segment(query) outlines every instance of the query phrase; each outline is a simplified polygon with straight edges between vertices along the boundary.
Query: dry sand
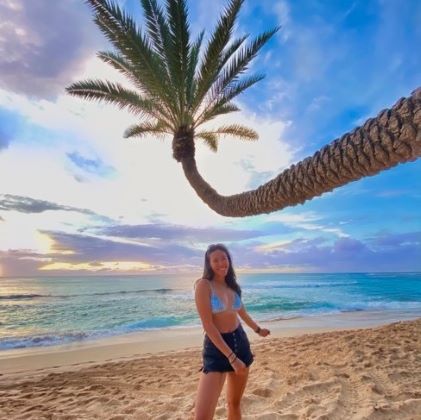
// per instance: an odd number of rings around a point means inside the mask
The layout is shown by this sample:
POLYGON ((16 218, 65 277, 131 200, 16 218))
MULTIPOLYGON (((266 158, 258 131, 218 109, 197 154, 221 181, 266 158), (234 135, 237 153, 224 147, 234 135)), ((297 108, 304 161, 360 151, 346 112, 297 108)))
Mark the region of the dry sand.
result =
MULTIPOLYGON (((243 419, 400 419, 421 419, 421 318, 372 327, 340 329, 340 325, 330 327, 330 332, 306 332, 296 330, 294 334, 274 333, 265 338, 256 336, 246 327, 256 358, 250 369, 249 381, 242 400, 243 419)), ((113 343, 106 346, 72 349, 61 351, 48 349, 27 353, 12 352, 0 359, 0 419, 191 419, 200 374, 202 332, 197 328, 194 334, 178 332, 177 346, 170 339, 164 347, 161 340, 158 349, 159 333, 147 342, 156 344, 154 350, 146 346, 135 354, 136 341, 113 343)), ((227 419, 224 385, 214 419, 227 419)))

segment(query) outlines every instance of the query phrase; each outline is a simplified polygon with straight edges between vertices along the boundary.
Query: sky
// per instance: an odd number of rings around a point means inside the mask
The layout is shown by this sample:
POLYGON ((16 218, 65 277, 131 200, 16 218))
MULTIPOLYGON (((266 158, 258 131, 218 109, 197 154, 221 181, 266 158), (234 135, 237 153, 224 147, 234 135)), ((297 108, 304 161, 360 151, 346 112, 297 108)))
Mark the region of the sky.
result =
MULTIPOLYGON (((109 105, 91 102, 65 94, 65 87, 78 80, 95 79, 128 82, 96 57, 96 52, 113 49, 93 22, 91 10, 82 0, 36 0, 0 0, 0 277, 148 274, 183 274, 197 278, 203 273, 204 252, 210 243, 223 242, 230 250, 236 272, 273 272, 296 273, 421 271, 421 159, 396 166, 377 175, 355 181, 297 206, 262 215, 239 218, 219 216, 197 197, 184 175, 180 164, 172 158, 171 138, 123 139, 123 131, 136 121, 133 115, 109 105)), ((221 140, 216 154, 198 139, 196 143, 196 158, 200 174, 222 195, 236 194, 257 187, 380 112, 421 85, 421 56, 415 52, 421 43, 421 3, 416 0, 325 1, 309 0, 245 0, 233 36, 249 33, 251 39, 265 30, 281 24, 281 30, 267 43, 249 67, 247 74, 264 72, 265 78, 234 101, 242 110, 215 120, 215 124, 241 123, 258 131, 259 141, 240 141, 228 137, 221 140)), ((205 28, 207 41, 227 1, 188 0, 192 38, 205 28)), ((143 17, 138 0, 119 1, 143 29, 143 17)))

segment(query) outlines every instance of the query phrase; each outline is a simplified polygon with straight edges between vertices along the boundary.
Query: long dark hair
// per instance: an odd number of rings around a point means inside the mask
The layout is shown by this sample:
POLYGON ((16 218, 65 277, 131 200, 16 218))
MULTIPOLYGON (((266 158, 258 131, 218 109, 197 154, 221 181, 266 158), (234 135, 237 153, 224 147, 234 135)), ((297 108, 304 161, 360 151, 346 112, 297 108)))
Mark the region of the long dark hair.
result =
POLYGON ((225 245, 219 243, 209 245, 205 254, 203 278, 213 281, 214 273, 211 267, 210 262, 210 254, 215 251, 218 250, 225 252, 229 261, 229 266, 225 281, 228 287, 237 292, 241 298, 241 289, 236 279, 236 275, 233 267, 232 260, 230 253, 225 245))

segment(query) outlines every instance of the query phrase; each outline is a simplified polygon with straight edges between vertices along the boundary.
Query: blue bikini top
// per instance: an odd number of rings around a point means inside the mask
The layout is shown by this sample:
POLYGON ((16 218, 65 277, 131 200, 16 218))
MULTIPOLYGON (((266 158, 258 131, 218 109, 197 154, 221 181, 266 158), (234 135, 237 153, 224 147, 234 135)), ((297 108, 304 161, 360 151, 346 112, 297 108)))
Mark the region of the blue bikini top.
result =
POLYGON ((212 292, 211 297, 211 303, 212 313, 217 313, 226 311, 230 310, 234 310, 238 311, 241 308, 242 304, 241 298, 238 294, 238 293, 234 291, 235 295, 233 304, 231 309, 225 307, 224 303, 218 296, 215 292, 212 283, 212 281, 208 281, 211 287, 212 292))

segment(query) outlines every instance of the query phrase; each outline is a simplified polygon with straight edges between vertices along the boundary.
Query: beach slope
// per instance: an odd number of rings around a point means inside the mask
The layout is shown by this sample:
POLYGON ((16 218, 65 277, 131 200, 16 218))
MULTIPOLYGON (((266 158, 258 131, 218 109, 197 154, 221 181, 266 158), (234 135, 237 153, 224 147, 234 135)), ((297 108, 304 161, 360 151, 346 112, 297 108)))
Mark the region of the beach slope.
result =
MULTIPOLYGON (((268 337, 252 341, 252 349, 256 356, 250 371, 249 381, 242 402, 243 419, 421 419, 421 317, 414 320, 395 322, 376 327, 309 333, 291 337, 268 337)), ((0 375, 0 419, 13 419, 187 419, 192 417, 201 363, 201 346, 172 350, 88 365, 78 364, 55 371, 51 369, 28 371, 18 374, 8 373, 0 375)), ((215 419, 227 418, 224 387, 216 409, 215 419)))

